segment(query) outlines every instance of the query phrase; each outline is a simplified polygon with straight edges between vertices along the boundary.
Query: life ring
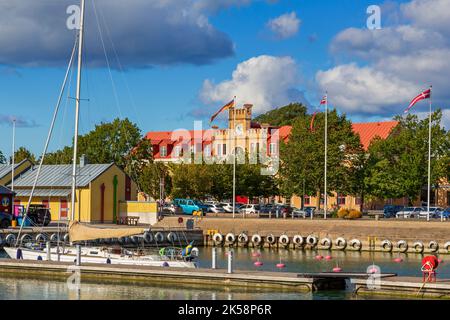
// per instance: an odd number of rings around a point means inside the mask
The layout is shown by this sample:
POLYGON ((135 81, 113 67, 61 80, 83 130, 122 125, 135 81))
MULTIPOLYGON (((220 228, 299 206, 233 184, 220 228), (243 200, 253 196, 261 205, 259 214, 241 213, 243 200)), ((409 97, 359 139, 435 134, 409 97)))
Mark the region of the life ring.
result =
POLYGON ((168 241, 173 243, 174 242, 178 240, 178 239, 177 235, 173 232, 169 232, 167 236, 167 239, 168 241))
POLYGON ((192 248, 191 252, 191 256, 196 257, 198 257, 199 253, 199 249, 197 247, 193 247, 195 248, 192 248))
POLYGON ((428 245, 428 247, 431 253, 432 251, 433 253, 438 251, 439 249, 439 244, 435 241, 430 241, 428 245))
POLYGON ((153 237, 152 233, 148 232, 145 232, 143 236, 145 244, 146 243, 151 243, 153 241, 153 237))
POLYGON ((271 245, 275 244, 276 242, 276 237, 272 234, 268 234, 265 238, 265 239, 267 242, 268 243, 271 245))
POLYGON ((243 244, 247 244, 249 240, 248 236, 246 235, 248 234, 242 233, 240 234, 239 234, 238 238, 238 242, 243 244))
POLYGON ((68 233, 66 233, 63 238, 64 242, 69 243, 70 241, 70 237, 68 233))
POLYGON ((415 241, 417 242, 414 242, 412 246, 415 252, 419 253, 423 253, 424 251, 424 246, 423 242, 419 241, 415 241))
POLYGON ((290 241, 289 237, 288 236, 284 234, 285 235, 281 235, 278 240, 280 244, 284 245, 285 246, 289 245, 290 241))
POLYGON ((51 233, 50 240, 52 242, 58 242, 59 238, 59 234, 55 233, 53 233, 52 235, 51 233))
POLYGON ((233 244, 236 240, 236 236, 232 233, 228 233, 225 237, 225 241, 228 243, 233 244))
POLYGON ((381 247, 384 252, 391 252, 393 248, 393 247, 392 243, 388 240, 383 240, 381 243, 381 247))
POLYGON ((300 235, 295 235, 293 238, 292 242, 296 245, 299 246, 303 245, 304 241, 304 238, 300 235))
POLYGON ((29 243, 33 241, 33 240, 32 236, 28 234, 23 234, 25 235, 22 235, 20 239, 22 244, 27 243, 29 243))
POLYGON ((132 242, 132 243, 137 244, 139 243, 139 237, 137 236, 131 236, 130 239, 132 242))
POLYGON ((251 239, 251 242, 255 245, 260 245, 262 241, 262 237, 258 234, 254 234, 251 239))
POLYGON ((362 244, 360 240, 358 239, 353 239, 349 242, 349 245, 353 250, 357 251, 361 251, 362 247, 362 244))
POLYGON ((335 243, 336 249, 340 250, 344 250, 347 246, 347 242, 344 238, 340 237, 338 237, 335 241, 335 243))
POLYGON ((223 238, 222 234, 218 233, 216 233, 212 236, 214 237, 212 238, 215 244, 222 244, 223 240, 223 238))
POLYGON ((405 240, 401 240, 397 242, 397 249, 400 250, 398 251, 403 253, 407 252, 408 248, 408 245, 406 241, 405 240))
POLYGON ((16 241, 16 236, 13 234, 8 234, 5 239, 5 243, 7 243, 9 245, 14 245, 16 241))
POLYGON ((46 235, 45 235, 41 233, 40 233, 36 235, 35 240, 35 241, 39 243, 40 242, 46 242, 47 238, 46 235))
POLYGON ((308 244, 314 247, 315 246, 316 246, 318 242, 318 238, 317 237, 313 235, 309 235, 306 239, 307 244, 308 244))
POLYGON ((445 243, 444 246, 444 247, 448 254, 450 251, 450 241, 449 241, 445 243))
POLYGON ((164 241, 164 237, 162 233, 161 232, 157 232, 155 235, 155 241, 158 242, 162 242, 164 241))
POLYGON ((326 237, 327 238, 322 238, 320 241, 320 245, 321 245, 323 249, 327 250, 331 249, 332 245, 332 243, 331 239, 326 237))

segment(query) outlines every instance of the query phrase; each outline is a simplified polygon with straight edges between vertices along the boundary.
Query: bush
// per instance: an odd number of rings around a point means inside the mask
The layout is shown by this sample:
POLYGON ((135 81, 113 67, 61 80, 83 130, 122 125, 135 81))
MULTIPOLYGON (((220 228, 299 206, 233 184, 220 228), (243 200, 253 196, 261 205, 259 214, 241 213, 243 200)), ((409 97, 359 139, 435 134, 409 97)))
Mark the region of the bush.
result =
POLYGON ((350 211, 347 217, 345 218, 352 219, 358 219, 362 217, 362 213, 360 211, 356 210, 350 210, 350 211))
POLYGON ((340 218, 346 218, 349 214, 349 210, 342 208, 340 208, 337 213, 337 216, 340 218))

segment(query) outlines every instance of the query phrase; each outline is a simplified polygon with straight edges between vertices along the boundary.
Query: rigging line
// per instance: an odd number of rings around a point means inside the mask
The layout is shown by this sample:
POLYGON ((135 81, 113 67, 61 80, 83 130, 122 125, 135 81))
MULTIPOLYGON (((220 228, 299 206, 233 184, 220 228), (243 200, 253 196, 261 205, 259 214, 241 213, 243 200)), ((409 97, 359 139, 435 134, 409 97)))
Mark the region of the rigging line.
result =
POLYGON ((130 101, 137 121, 140 127, 142 127, 142 124, 139 117, 134 99, 131 93, 131 92, 127 79, 126 80, 124 69, 120 61, 119 56, 116 49, 110 33, 108 25, 106 24, 104 16, 100 10, 99 14, 102 20, 105 27, 106 35, 106 36, 111 44, 120 72, 120 73, 125 84, 130 101))
POLYGON ((40 161, 40 162, 28 201, 26 210, 22 220, 15 246, 17 246, 20 238, 20 235, 22 231, 25 219, 26 219, 32 199, 33 194, 36 187, 39 176, 48 146, 53 132, 54 126, 57 116, 66 85, 68 77, 74 58, 78 41, 78 34, 75 39, 69 63, 67 67, 66 71, 55 108, 48 134, 40 161))

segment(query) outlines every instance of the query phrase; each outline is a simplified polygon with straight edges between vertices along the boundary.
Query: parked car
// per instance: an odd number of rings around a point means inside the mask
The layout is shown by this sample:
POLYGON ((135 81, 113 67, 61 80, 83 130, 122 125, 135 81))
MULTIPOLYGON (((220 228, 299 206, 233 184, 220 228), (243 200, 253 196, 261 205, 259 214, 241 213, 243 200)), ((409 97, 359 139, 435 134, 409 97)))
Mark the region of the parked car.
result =
MULTIPOLYGON (((231 203, 227 203, 223 202, 225 203, 219 203, 219 207, 220 205, 224 210, 227 213, 232 213, 233 211, 233 204, 231 203)), ((238 207, 236 204, 236 209, 238 209, 238 207)))
POLYGON ((292 213, 294 216, 306 218, 307 217, 311 217, 311 215, 314 215, 316 207, 304 207, 304 209, 298 208, 294 208, 292 212, 292 213))
POLYGON ((225 213, 225 212, 224 208, 217 204, 207 204, 208 208, 207 212, 218 213, 225 213))
MULTIPOLYGON (((443 208, 437 207, 430 207, 430 218, 439 218, 441 217, 441 213, 445 210, 443 208)), ((419 218, 427 218, 428 216, 427 208, 426 207, 421 211, 419 213, 419 218)))
POLYGON ((1 212, 0 213, 0 228, 8 228, 10 225, 11 227, 12 215, 7 213, 1 212))
POLYGON ((239 209, 241 213, 250 214, 255 214, 259 213, 260 207, 259 205, 255 204, 248 204, 241 206, 240 209, 239 209))
POLYGON ((404 209, 404 206, 400 205, 385 205, 383 209, 384 214, 384 218, 387 218, 396 217, 397 212, 398 212, 404 209))
POLYGON ((447 219, 450 218, 450 207, 447 207, 446 209, 442 211, 442 216, 447 219))
POLYGON ((173 203, 178 206, 181 207, 183 214, 185 214, 192 215, 194 211, 202 211, 202 215, 206 212, 207 208, 207 206, 198 201, 190 199, 174 199, 173 203))
POLYGON ((162 210, 163 210, 164 213, 175 214, 182 214, 183 212, 182 208, 172 203, 165 203, 162 210))
POLYGON ((34 224, 38 226, 48 226, 48 225, 51 221, 51 214, 49 208, 48 208, 44 205, 30 205, 27 216, 32 222, 34 224))
POLYGON ((422 207, 406 207, 396 213, 396 218, 401 218, 399 217, 406 218, 414 218, 419 217, 420 212, 424 210, 423 209, 422 207))

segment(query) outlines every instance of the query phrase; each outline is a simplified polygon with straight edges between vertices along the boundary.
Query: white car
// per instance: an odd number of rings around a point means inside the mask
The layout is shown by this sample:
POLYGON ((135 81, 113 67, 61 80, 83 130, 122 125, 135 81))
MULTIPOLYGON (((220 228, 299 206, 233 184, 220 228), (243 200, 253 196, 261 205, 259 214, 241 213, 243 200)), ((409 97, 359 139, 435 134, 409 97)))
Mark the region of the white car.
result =
POLYGON ((417 218, 420 216, 420 212, 424 210, 422 207, 405 207, 404 209, 396 213, 396 218, 417 218))
MULTIPOLYGON (((430 218, 440 218, 443 211, 444 211, 443 208, 437 207, 430 207, 430 218)), ((426 207, 421 211, 419 213, 419 218, 427 218, 428 214, 427 212, 427 208, 426 207)))
MULTIPOLYGON (((225 212, 230 213, 234 212, 233 211, 233 205, 230 203, 220 203, 219 205, 223 208, 225 212)), ((237 204, 236 206, 236 210, 238 208, 237 204)))
POLYGON ((217 213, 224 213, 225 211, 220 205, 216 204, 208 204, 208 212, 217 213))
POLYGON ((255 204, 247 204, 240 207, 240 211, 241 213, 250 214, 255 214, 259 213, 260 207, 259 205, 255 204))

